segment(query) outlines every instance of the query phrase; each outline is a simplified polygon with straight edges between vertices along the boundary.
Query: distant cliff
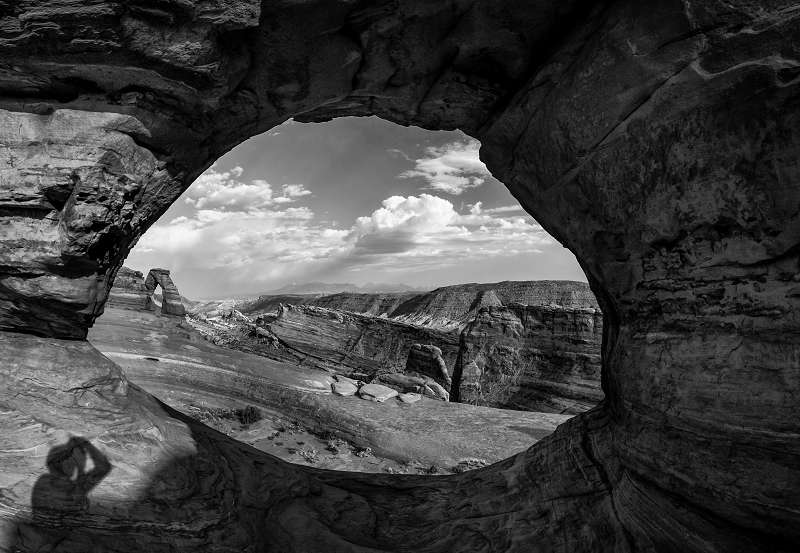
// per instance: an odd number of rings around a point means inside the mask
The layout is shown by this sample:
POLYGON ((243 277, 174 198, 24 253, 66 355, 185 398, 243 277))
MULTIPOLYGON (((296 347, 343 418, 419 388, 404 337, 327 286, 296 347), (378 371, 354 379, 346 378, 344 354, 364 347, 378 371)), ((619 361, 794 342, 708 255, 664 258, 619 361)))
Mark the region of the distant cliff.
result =
MULTIPOLYGON (((326 369, 359 379, 387 381, 387 375, 409 374, 430 377, 451 394, 451 400, 513 409, 574 414, 586 410, 603 398, 600 388, 600 355, 602 336, 602 316, 587 283, 544 281, 447 286, 424 294, 361 294, 343 293, 324 296, 262 296, 256 301, 239 304, 242 312, 228 308, 227 316, 204 319, 205 332, 219 343, 297 364, 326 369)), ((403 386, 403 378, 393 377, 392 385, 403 386)))
POLYGON ((480 405, 547 412, 576 413, 589 409, 602 399, 603 395, 599 385, 601 361, 600 349, 602 338, 602 315, 598 309, 551 306, 528 306, 519 304, 483 308, 461 333, 459 355, 454 371, 453 400, 480 405))
POLYGON ((473 283, 441 287, 429 292, 417 293, 411 292, 366 294, 356 293, 340 293, 329 295, 265 295, 253 300, 238 304, 237 309, 246 315, 256 315, 278 311, 280 304, 308 305, 376 316, 381 316, 407 323, 444 330, 451 330, 461 328, 474 318, 482 307, 519 303, 524 305, 559 306, 569 308, 599 308, 587 283, 574 281, 505 281, 496 283, 477 284, 473 283))

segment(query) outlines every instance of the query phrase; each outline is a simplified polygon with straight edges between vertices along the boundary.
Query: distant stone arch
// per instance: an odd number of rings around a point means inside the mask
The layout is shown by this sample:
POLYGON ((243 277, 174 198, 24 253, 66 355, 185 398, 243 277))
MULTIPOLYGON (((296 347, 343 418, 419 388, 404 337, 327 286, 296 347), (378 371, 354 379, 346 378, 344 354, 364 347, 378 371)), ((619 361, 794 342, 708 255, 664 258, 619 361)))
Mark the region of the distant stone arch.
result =
POLYGON ((186 311, 181 299, 180 293, 171 278, 169 270, 160 268, 153 268, 149 272, 145 280, 145 287, 148 294, 148 308, 155 309, 157 306, 152 298, 158 285, 162 290, 161 313, 167 315, 184 316, 186 311))

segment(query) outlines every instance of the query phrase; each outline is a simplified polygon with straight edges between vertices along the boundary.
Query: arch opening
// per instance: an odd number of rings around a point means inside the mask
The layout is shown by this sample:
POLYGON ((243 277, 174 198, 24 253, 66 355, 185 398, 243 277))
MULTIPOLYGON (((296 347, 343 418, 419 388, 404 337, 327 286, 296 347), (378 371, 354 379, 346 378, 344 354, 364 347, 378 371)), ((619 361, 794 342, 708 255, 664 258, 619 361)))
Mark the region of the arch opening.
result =
MULTIPOLYGON (((200 299, 186 301, 186 321, 172 324, 139 313, 140 328, 133 328, 124 309, 138 306, 118 301, 141 287, 124 267, 111 291, 109 305, 90 333, 89 340, 126 370, 129 377, 171 406, 261 450, 291 462, 341 470, 427 474, 460 472, 492 464, 531 446, 569 418, 592 408, 603 398, 600 383, 602 315, 574 257, 541 228, 491 175, 477 154, 481 143, 459 132, 435 132, 403 127, 375 118, 344 118, 328 123, 286 123, 233 149, 210 167, 141 239, 126 263, 142 269, 169 264, 184 293, 200 299), (154 329, 170 337, 159 342, 131 339, 154 329), (277 386, 294 390, 291 401, 262 391, 277 386), (494 431, 488 435, 470 422, 479 418, 494 431), (247 410, 259 416, 245 422, 240 415, 247 410)), ((158 284, 173 291, 164 298, 181 298, 166 269, 151 269, 144 281, 147 309, 162 308, 154 292, 158 284)))
POLYGON ((797 19, 784 3, 660 1, 550 2, 331 3, 233 0, 223 3, 158 2, 158 7, 100 2, 60 10, 35 0, 0 10, 5 60, 0 91, 0 219, 0 324, 3 481, 0 538, 37 550, 43 541, 75 550, 207 550, 322 551, 355 549, 465 552, 486 549, 568 551, 794 551, 800 539, 798 517, 798 301, 798 138, 797 19), (102 307, 122 259, 141 235, 210 163, 234 145, 291 117, 318 122, 345 115, 372 115, 433 129, 461 129, 481 140, 483 160, 527 210, 579 259, 605 313, 602 385, 606 400, 512 459, 475 471, 433 479, 391 475, 356 475, 294 467, 212 431, 144 394, 83 339, 102 307), (78 459, 92 457, 92 451, 80 435, 109 460, 111 470, 90 493, 68 494, 81 508, 80 517, 34 516, 49 532, 17 531, 31 511, 30 494, 45 465, 44 450, 68 451, 78 459))

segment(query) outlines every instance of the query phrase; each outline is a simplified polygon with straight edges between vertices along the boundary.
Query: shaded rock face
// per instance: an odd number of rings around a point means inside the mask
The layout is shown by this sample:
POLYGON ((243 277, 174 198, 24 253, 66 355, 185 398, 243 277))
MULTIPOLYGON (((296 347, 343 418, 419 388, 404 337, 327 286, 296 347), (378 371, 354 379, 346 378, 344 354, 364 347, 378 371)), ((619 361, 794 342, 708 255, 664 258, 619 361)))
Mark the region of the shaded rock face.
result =
POLYGON ((478 316, 462 331, 459 355, 455 369, 458 386, 450 392, 457 401, 506 408, 575 414, 585 411, 598 403, 603 397, 599 386, 600 374, 600 345, 602 333, 602 315, 594 309, 572 309, 513 304, 480 309, 478 316))
POLYGON ((170 276, 170 271, 165 269, 155 268, 149 271, 145 284, 147 290, 151 301, 157 286, 160 286, 162 291, 161 309, 161 313, 167 315, 184 316, 186 313, 180 294, 170 276))
POLYGON ((449 390, 452 382, 451 375, 446 362, 442 356, 442 350, 434 345, 428 344, 413 344, 408 353, 405 370, 406 373, 420 373, 442 381, 445 383, 447 389, 449 390))
POLYGON ((541 551, 793 551, 800 540, 797 364, 800 345, 800 231, 798 59, 800 28, 795 2, 730 0, 470 2, 252 2, 30 2, 0 4, 0 145, 0 326, 2 333, 3 426, 3 537, 31 538, 11 518, 30 515, 28 494, 41 467, 28 452, 65 443, 67 433, 85 437, 99 448, 119 444, 109 475, 129 475, 91 490, 108 504, 72 525, 71 539, 58 541, 63 550, 243 550, 257 546, 261 551, 392 550, 399 543, 414 551, 536 550, 541 551), (445 479, 342 475, 297 469, 246 449, 171 412, 125 381, 85 343, 58 340, 83 338, 107 297, 114 274, 136 239, 214 159, 234 145, 285 120, 318 121, 338 116, 371 114, 424 128, 461 129, 482 141, 482 160, 530 213, 579 258, 603 311, 603 405, 573 419, 515 459, 445 479))

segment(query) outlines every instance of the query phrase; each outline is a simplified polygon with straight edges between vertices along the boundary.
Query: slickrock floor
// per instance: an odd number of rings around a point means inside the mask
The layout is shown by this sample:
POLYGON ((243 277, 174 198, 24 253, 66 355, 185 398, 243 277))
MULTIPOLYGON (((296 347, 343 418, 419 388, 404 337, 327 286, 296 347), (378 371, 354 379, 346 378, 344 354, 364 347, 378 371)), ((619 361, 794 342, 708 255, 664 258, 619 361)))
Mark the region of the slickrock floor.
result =
POLYGON ((496 462, 523 450, 550 433, 568 417, 564 415, 511 411, 424 399, 410 406, 393 399, 378 404, 355 397, 342 397, 330 394, 331 375, 322 371, 299 367, 211 344, 182 319, 146 312, 108 307, 88 336, 93 345, 124 369, 129 379, 180 411, 203 420, 212 427, 284 460, 323 468, 369 472, 430 473, 454 472, 496 462), (249 405, 256 407, 264 418, 245 425, 230 414, 249 405))

